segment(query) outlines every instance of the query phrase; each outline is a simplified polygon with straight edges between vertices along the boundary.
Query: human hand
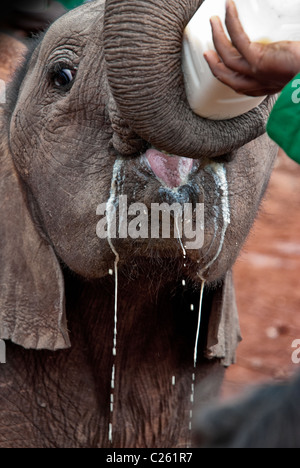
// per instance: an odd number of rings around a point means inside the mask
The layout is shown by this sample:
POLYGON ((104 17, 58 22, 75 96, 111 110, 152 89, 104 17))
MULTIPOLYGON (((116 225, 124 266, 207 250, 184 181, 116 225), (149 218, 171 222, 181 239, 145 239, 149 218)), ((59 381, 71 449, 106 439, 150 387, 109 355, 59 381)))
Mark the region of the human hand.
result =
POLYGON ((232 42, 227 37, 219 17, 215 17, 211 18, 211 22, 213 33, 214 44, 217 52, 213 51, 208 51, 204 55, 213 73, 220 81, 229 86, 239 93, 251 96, 261 96, 279 93, 283 88, 300 70, 300 42, 292 41, 285 41, 267 44, 256 42, 251 42, 244 30, 238 16, 238 12, 235 4, 233 0, 227 0, 226 11, 226 26, 232 42))

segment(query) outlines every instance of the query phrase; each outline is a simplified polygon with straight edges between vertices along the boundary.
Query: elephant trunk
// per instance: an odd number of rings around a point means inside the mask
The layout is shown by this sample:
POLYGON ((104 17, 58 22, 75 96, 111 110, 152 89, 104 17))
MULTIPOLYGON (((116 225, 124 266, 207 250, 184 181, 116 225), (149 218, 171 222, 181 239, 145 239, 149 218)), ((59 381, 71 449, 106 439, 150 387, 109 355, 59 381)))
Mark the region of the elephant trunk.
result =
POLYGON ((172 154, 194 158, 221 156, 240 147, 264 133, 266 121, 269 115, 270 99, 266 99, 259 107, 238 118, 225 121, 213 121, 201 118, 192 112, 188 104, 185 92, 181 63, 183 30, 201 4, 203 0, 106 0, 104 28, 104 46, 109 84, 120 113, 122 117, 136 134, 157 148, 172 154))

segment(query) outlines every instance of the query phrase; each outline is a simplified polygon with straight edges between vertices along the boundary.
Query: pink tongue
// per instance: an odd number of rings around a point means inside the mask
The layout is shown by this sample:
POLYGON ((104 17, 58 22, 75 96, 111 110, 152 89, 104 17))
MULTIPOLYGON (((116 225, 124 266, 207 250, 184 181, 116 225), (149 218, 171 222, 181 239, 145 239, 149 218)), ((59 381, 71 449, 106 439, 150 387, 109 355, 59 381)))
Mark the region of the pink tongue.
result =
POLYGON ((146 151, 146 156, 151 167, 151 168, 156 176, 165 183, 168 187, 173 188, 179 187, 185 180, 191 171, 193 167, 193 160, 189 158, 174 156, 170 156, 166 154, 162 153, 154 149, 150 149, 146 151))

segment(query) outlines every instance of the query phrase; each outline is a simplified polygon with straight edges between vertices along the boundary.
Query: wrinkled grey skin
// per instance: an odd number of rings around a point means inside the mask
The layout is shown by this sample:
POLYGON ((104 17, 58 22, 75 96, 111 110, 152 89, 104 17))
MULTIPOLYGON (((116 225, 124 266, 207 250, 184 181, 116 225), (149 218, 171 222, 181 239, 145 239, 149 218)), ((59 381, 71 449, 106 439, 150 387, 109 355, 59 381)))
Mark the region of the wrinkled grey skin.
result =
MULTIPOLYGON (((1 116, 1 216, 0 249, 1 253, 0 338, 12 341, 7 350, 8 363, 0 368, 0 446, 95 447, 111 446, 108 437, 108 425, 112 417, 114 430, 113 447, 158 447, 187 446, 190 442, 189 428, 191 376, 195 373, 198 386, 197 397, 202 404, 218 393, 225 367, 232 363, 239 334, 230 272, 253 223, 267 185, 277 150, 265 134, 250 142, 260 134, 271 103, 268 99, 261 108, 232 123, 200 122, 211 149, 200 148, 187 184, 176 191, 164 188, 143 160, 143 154, 149 143, 139 125, 131 127, 132 116, 122 115, 125 100, 137 107, 145 120, 145 107, 129 94, 119 104, 117 89, 110 68, 116 66, 108 49, 104 52, 104 1, 84 5, 58 20, 35 49, 20 77, 16 80, 11 100, 1 116), (199 251, 188 251, 185 268, 181 246, 177 240, 114 240, 114 246, 120 257, 119 266, 118 339, 117 351, 114 413, 110 415, 111 371, 113 363, 112 346, 114 323, 114 279, 107 274, 114 264, 115 255, 106 239, 100 240, 96 235, 96 207, 110 198, 114 164, 122 160, 116 184, 118 192, 128 196, 128 203, 139 201, 149 206, 154 202, 205 202, 205 243, 199 251), (222 243, 223 222, 222 215, 222 190, 217 187, 213 173, 214 163, 227 174, 230 223, 222 243), (206 283, 197 370, 192 367, 200 284, 199 271, 206 283), (65 67, 79 67, 73 85, 69 90, 55 87, 55 64, 63 62, 65 67), (206 376, 213 376, 214 387, 204 385, 206 376), (222 132, 229 136, 222 147, 222 132), (182 286, 183 276, 188 284, 185 291, 182 286), (191 300, 195 305, 195 314, 190 311, 191 300), (173 375, 177 384, 171 385, 173 375)), ((160 149, 176 155, 176 145, 172 149, 172 116, 166 114, 167 122, 161 122, 169 139, 163 142, 164 131, 159 133, 160 149)), ((186 18, 178 22, 184 26, 200 2, 189 2, 188 8, 173 9, 186 18)), ((182 117, 181 126, 185 126, 185 145, 189 146, 187 135, 194 141, 194 123, 182 117)), ((142 64, 136 73, 142 86, 151 79, 151 70, 142 64)), ((178 84, 179 101, 186 107, 185 94, 178 84)), ((156 51, 164 59, 164 39, 156 51)), ((187 149, 186 156, 195 156, 195 149, 187 149)), ((152 18, 143 13, 142 18, 151 23, 152 18)), ((124 70, 124 79, 128 86, 128 73, 124 70)), ((109 32, 110 14, 105 19, 109 32)), ((108 3, 108 13, 114 4, 108 3)), ((179 155, 185 155, 182 146, 179 155)), ((176 73, 181 76, 180 66, 176 73)))

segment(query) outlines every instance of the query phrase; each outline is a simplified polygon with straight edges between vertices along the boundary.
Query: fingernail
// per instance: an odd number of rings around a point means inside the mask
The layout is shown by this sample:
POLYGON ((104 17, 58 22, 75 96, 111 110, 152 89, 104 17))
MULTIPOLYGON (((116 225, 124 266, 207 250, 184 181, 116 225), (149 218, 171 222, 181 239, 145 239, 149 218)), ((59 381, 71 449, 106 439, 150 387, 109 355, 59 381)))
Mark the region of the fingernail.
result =
POLYGON ((210 18, 210 23, 212 24, 217 22, 220 23, 221 21, 219 17, 220 16, 215 16, 217 15, 213 16, 210 18))

